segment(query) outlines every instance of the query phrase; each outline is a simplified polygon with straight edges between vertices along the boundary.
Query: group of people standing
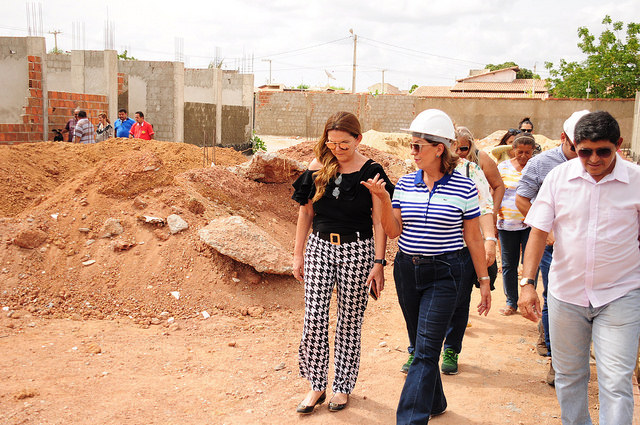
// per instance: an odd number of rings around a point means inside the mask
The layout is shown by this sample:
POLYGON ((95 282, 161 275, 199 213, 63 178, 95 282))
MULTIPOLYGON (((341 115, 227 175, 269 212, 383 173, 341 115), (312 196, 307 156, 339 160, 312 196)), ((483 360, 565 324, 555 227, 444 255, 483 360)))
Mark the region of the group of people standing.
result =
POLYGON ((135 112, 135 120, 128 117, 126 109, 123 108, 118 111, 118 118, 112 125, 106 113, 102 112, 98 115, 99 121, 97 127, 93 125, 89 119, 86 111, 79 109, 74 110, 74 116, 67 123, 63 132, 68 134, 67 142, 86 144, 91 144, 103 141, 113 137, 126 138, 137 138, 145 140, 150 140, 154 138, 154 133, 153 126, 144 119, 144 113, 140 111, 135 112))
POLYGON ((597 359, 601 424, 631 424, 633 407, 631 379, 640 336, 640 218, 640 167, 621 159, 615 152, 622 142, 617 121, 607 112, 578 111, 564 123, 561 146, 534 157, 536 143, 531 130, 514 133, 511 157, 498 165, 473 145, 473 136, 467 128, 457 127, 443 111, 433 109, 420 112, 407 131, 412 134, 411 150, 417 169, 393 185, 381 166, 357 151, 362 138, 360 124, 352 113, 340 112, 330 116, 314 149, 315 159, 295 183, 293 197, 300 205, 294 250, 293 275, 305 284, 305 316, 299 354, 300 373, 312 387, 295 411, 307 415, 327 399, 329 356, 329 304, 334 286, 337 290, 337 315, 334 361, 335 375, 328 411, 336 412, 346 408, 359 371, 361 326, 369 295, 376 300, 384 288, 386 238, 399 238, 393 272, 397 295, 408 333, 410 358, 401 368, 407 375, 396 412, 397 424, 424 424, 447 409, 440 373, 458 374, 458 357, 468 320, 472 287, 480 287, 479 315, 487 315, 491 308, 491 292, 496 273, 496 225, 500 241, 506 306, 499 311, 507 317, 520 309, 527 319, 542 321, 555 368, 555 384, 564 424, 590 424, 587 402, 589 344, 592 338, 597 359), (535 288, 538 269, 542 268, 545 300, 548 292, 549 308, 541 309, 535 288), (518 269, 524 252, 523 278, 518 283, 518 269))

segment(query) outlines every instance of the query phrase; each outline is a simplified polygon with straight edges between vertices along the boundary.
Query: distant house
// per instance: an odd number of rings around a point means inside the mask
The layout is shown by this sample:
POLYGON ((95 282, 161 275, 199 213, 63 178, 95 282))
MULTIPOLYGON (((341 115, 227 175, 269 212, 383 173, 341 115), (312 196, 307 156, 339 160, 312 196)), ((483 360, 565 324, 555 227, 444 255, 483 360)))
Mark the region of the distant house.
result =
POLYGON ((397 87, 387 83, 384 84, 384 91, 381 83, 377 83, 367 88, 367 92, 373 94, 402 94, 401 90, 397 87))
POLYGON ((516 73, 520 70, 517 66, 493 71, 487 69, 479 70, 471 70, 469 76, 458 80, 454 86, 423 86, 416 89, 411 95, 421 97, 475 97, 498 98, 529 98, 544 99, 549 98, 545 80, 531 79, 516 79, 516 73))

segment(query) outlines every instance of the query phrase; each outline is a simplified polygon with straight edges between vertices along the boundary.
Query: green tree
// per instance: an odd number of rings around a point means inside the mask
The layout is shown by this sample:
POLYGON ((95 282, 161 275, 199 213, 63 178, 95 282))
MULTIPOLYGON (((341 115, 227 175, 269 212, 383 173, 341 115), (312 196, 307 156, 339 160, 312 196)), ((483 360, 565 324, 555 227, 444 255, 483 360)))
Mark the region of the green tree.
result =
POLYGON ((301 84, 296 87, 298 89, 305 90, 309 89, 310 86, 306 84, 301 84))
POLYGON ((118 54, 118 59, 125 60, 137 60, 136 58, 132 56, 128 56, 128 51, 125 49, 122 53, 118 54))
POLYGON ((526 68, 520 67, 516 63, 512 61, 508 61, 501 64, 488 64, 484 67, 492 71, 508 68, 514 67, 518 67, 519 71, 515 74, 517 79, 542 79, 538 74, 535 74, 530 70, 526 68))
POLYGON ((409 92, 409 93, 413 93, 413 91, 415 91, 419 86, 417 84, 413 84, 410 89, 409 92))
POLYGON ((635 96, 636 91, 640 90, 640 46, 639 42, 640 24, 631 22, 626 27, 626 35, 623 39, 620 34, 624 28, 624 24, 621 20, 614 23, 608 14, 601 23, 606 27, 595 43, 596 37, 585 27, 578 27, 578 35, 580 40, 577 45, 587 57, 583 62, 568 62, 561 58, 558 68, 554 68, 553 63, 548 62, 544 65, 549 71, 551 77, 548 81, 551 94, 555 97, 566 97, 583 98, 587 96, 587 87, 591 88, 591 97, 618 98, 630 98, 635 96))

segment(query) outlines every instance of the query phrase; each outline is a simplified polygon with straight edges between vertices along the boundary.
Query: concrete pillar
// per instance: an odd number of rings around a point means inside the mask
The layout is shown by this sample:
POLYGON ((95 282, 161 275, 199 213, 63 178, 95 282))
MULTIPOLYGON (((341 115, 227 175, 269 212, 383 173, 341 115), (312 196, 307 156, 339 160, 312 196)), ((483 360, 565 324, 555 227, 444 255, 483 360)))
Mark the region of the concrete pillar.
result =
POLYGON ((222 145, 222 105, 223 71, 220 69, 214 67, 214 74, 215 100, 216 108, 215 141, 215 145, 219 146, 222 145))
POLYGON ((85 93, 85 58, 84 51, 74 50, 71 53, 71 87, 73 93, 85 93))
POLYGON ((117 51, 113 50, 106 50, 104 53, 104 70, 106 82, 105 87, 106 94, 109 105, 109 110, 106 111, 112 122, 117 117, 118 103, 118 64, 117 51))
POLYGON ((184 64, 181 62, 173 62, 173 68, 174 72, 173 75, 174 97, 173 113, 174 119, 174 129, 173 140, 177 142, 184 142, 184 64))

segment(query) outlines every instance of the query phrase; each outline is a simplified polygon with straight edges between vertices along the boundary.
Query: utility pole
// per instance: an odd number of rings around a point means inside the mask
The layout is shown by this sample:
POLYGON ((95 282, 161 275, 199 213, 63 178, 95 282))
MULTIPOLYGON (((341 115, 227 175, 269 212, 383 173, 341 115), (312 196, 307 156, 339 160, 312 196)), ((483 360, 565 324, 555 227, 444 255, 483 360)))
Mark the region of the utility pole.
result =
POLYGON ((386 70, 384 69, 381 70, 382 74, 382 88, 381 92, 383 92, 380 94, 385 94, 385 89, 384 74, 386 70))
POLYGON ((57 35, 63 33, 59 30, 53 30, 55 31, 50 31, 49 33, 54 35, 54 41, 55 49, 55 53, 58 53, 57 36, 57 35))
MULTIPOLYGON (((532 78, 532 97, 535 97, 535 78, 532 78)), ((534 74, 535 76, 536 71, 536 67, 537 63, 534 63, 533 75, 534 74)))
POLYGON ((354 39, 353 58, 353 62, 352 83, 352 94, 355 93, 356 87, 356 53, 357 39, 357 35, 353 32, 353 28, 348 31, 353 35, 354 39))
POLYGON ((270 59, 262 59, 263 62, 269 62, 269 76, 268 83, 269 85, 272 83, 271 74, 272 76, 271 72, 272 66, 271 68, 272 60, 270 59))

